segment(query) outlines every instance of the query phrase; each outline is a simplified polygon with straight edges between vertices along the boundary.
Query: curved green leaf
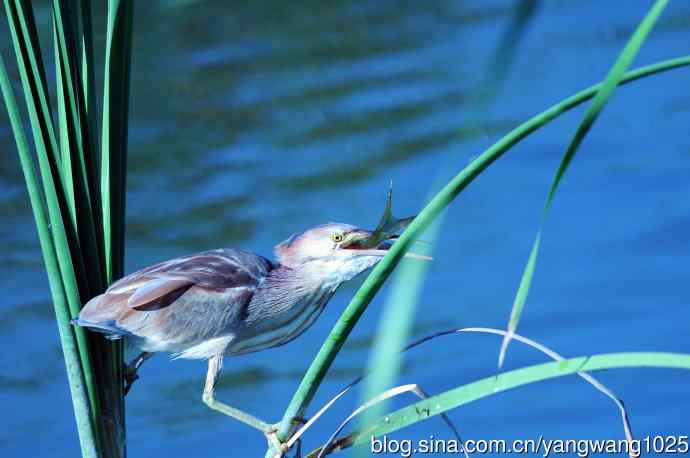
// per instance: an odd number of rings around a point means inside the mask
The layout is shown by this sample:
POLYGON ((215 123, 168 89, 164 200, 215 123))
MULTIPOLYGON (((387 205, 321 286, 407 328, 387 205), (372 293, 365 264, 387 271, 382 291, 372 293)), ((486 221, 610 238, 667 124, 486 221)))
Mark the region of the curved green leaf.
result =
MULTIPOLYGON (((5 0, 5 7, 18 66, 38 160, 39 169, 45 197, 57 261, 60 268, 70 314, 75 317, 81 307, 81 298, 86 288, 85 281, 79 281, 84 271, 75 229, 70 218, 63 186, 64 182, 60 174, 61 169, 58 165, 59 158, 45 82, 45 74, 41 60, 41 55, 33 12, 30 2, 15 0, 5 0)), ((89 395, 92 414, 95 421, 98 402, 93 368, 89 356, 89 348, 86 332, 82 329, 75 330, 85 382, 89 395)))
MULTIPOLYGON (((379 418, 369 426, 337 441, 335 445, 338 449, 368 442, 371 436, 378 436, 389 434, 455 408, 506 390, 537 382, 580 372, 590 372, 604 369, 644 367, 690 369, 690 354, 654 352, 631 352, 629 353, 612 353, 572 358, 561 361, 534 365, 506 372, 479 380, 447 391, 410 405, 379 418)), ((318 450, 311 453, 307 458, 318 455, 318 450)))
POLYGON ((578 127, 560 163, 549 189, 543 210, 540 225, 516 294, 508 325, 508 332, 501 345, 498 366, 502 366, 508 346, 517 327, 521 316, 535 270, 544 225, 547 218, 556 192, 564 174, 583 140, 610 97, 621 81, 626 70, 633 60, 668 2, 668 0, 657 0, 635 30, 601 85, 578 127))
POLYGON ((77 423, 82 454, 86 458, 96 458, 98 454, 97 436, 91 416, 91 405, 81 366, 79 347, 70 322, 71 318, 63 285, 55 249, 49 229, 49 225, 34 168, 33 162, 7 72, 1 54, 0 56, 0 87, 8 113, 19 156, 38 233, 42 253, 48 276, 51 295, 53 301, 62 349, 65 361, 75 416, 77 423))
MULTIPOLYGON (((567 111, 595 96, 602 83, 590 87, 556 104, 535 116, 514 129, 482 153, 441 189, 416 217, 382 260, 372 271, 341 315, 309 367, 285 412, 280 424, 279 437, 283 440, 287 437, 293 425, 292 419, 302 417, 330 366, 359 318, 369 303, 413 242, 472 181, 513 146, 532 133, 567 111)), ((690 65, 690 55, 650 65, 625 74, 620 84, 624 84, 662 72, 690 65)))
MULTIPOLYGON (((391 281, 389 292, 382 312, 373 346, 369 358, 369 371, 372 375, 368 377, 364 385, 362 395, 363 400, 370 399, 394 384, 403 362, 402 349, 412 329, 415 314, 424 282, 430 263, 410 261, 402 264, 391 281)), ((519 0, 513 9, 510 20, 489 61, 483 81, 473 89, 468 105, 471 112, 463 128, 469 131, 479 130, 487 115, 487 110, 498 93, 510 70, 518 45, 522 42, 532 18, 538 7, 538 0, 519 0)), ((435 249, 436 239, 442 223, 440 216, 423 234, 426 247, 422 249, 421 254, 431 255, 435 249)), ((456 156, 450 151, 445 166, 439 167, 439 174, 429 192, 428 199, 438 190, 449 177, 443 172, 451 168, 450 158, 456 156)), ((386 402, 382 402, 366 410, 359 419, 359 424, 367 424, 386 410, 386 402)))

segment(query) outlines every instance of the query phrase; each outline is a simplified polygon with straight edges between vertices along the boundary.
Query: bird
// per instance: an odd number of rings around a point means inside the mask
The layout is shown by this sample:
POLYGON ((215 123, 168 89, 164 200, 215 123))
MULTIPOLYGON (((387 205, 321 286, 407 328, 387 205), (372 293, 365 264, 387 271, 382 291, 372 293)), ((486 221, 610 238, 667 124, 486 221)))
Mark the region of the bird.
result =
MULTIPOLYGON (((103 334, 110 339, 123 339, 142 352, 125 369, 125 392, 129 391, 140 367, 153 353, 166 352, 177 358, 208 360, 208 365, 202 400, 209 407, 259 430, 265 435, 270 445, 278 450, 282 445, 275 434, 276 428, 252 415, 217 400, 213 390, 221 372, 224 357, 251 353, 286 344, 296 338, 314 323, 339 286, 377 264, 399 236, 395 234, 408 225, 412 218, 395 219, 390 212, 391 196, 389 191, 386 209, 377 228, 372 231, 341 223, 329 223, 316 226, 294 235, 274 247, 275 261, 248 251, 226 248, 210 250, 162 262, 127 275, 114 283, 102 294, 89 300, 72 323, 103 334)), ((431 259, 409 251, 404 256, 421 259, 431 259)))

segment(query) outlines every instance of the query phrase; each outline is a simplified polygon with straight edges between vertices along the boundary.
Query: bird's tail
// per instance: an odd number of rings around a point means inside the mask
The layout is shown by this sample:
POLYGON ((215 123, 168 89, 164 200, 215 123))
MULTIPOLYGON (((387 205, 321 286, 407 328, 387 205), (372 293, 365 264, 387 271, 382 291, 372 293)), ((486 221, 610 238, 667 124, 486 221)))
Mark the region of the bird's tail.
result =
POLYGON ((98 332, 105 334, 105 337, 111 340, 117 340, 129 334, 127 331, 117 326, 116 322, 112 320, 100 323, 89 321, 76 317, 69 322, 73 325, 80 326, 98 332))

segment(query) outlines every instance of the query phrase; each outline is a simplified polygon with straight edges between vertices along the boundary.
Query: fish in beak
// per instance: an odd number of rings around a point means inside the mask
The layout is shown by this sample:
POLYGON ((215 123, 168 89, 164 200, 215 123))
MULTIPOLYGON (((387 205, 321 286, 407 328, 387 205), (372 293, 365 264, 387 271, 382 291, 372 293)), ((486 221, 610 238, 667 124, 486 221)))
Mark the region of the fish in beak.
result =
MULTIPOLYGON (((404 218, 395 218, 392 214, 392 183, 387 196, 386 207, 377 227, 374 231, 369 231, 360 229, 353 231, 346 235, 341 245, 341 249, 358 250, 358 253, 373 256, 384 256, 399 236, 398 233, 406 228, 413 220, 415 216, 404 218)), ((434 259, 432 257, 409 251, 405 253, 404 257, 429 261, 434 259)))
MULTIPOLYGON (((347 233, 339 248, 345 250, 356 250, 358 254, 383 257, 400 235, 394 234, 389 234, 375 246, 371 246, 372 237, 375 235, 375 231, 370 231, 360 229, 347 233)), ((405 253, 404 257, 414 259, 429 261, 433 260, 432 257, 409 251, 405 253)))

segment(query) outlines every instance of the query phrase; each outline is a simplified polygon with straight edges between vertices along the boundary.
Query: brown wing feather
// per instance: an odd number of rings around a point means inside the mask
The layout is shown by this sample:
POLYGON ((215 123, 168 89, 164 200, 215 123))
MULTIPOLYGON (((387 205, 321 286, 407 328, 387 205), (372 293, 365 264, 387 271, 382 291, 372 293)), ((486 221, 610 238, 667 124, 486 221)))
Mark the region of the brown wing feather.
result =
POLYGON ((94 298, 84 306, 76 323, 108 332, 124 334, 128 332, 139 314, 161 310, 174 304, 190 289, 221 292, 235 289, 242 290, 241 298, 247 292, 252 292, 273 267, 270 261, 265 258, 245 251, 226 249, 218 249, 178 258, 157 264, 133 273, 112 284, 105 293, 94 298))
POLYGON ((118 294, 138 288, 144 283, 161 277, 190 280, 197 285, 213 289, 224 289, 235 286, 245 286, 256 282, 265 276, 268 271, 273 267, 269 260, 249 252, 229 249, 219 249, 177 258, 163 262, 135 272, 119 280, 111 285, 106 292, 118 294))
POLYGON ((149 281, 135 291, 127 300, 127 306, 142 311, 149 311, 161 309, 171 304, 195 284, 194 281, 182 278, 161 278, 149 281))

